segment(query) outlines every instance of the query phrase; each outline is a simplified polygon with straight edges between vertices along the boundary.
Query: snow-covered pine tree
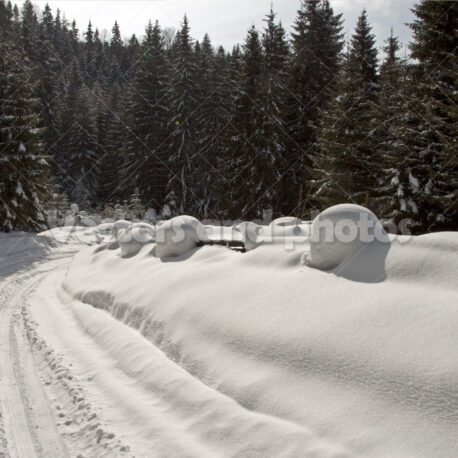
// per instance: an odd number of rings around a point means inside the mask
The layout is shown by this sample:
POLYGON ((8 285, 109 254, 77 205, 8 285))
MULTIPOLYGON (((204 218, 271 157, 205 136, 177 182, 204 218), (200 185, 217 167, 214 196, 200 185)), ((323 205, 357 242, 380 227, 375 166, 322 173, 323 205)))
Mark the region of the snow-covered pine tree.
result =
POLYGON ((54 163, 54 169, 53 171, 58 183, 62 188, 66 194, 70 197, 73 183, 71 178, 68 173, 69 163, 71 159, 68 144, 68 140, 72 130, 74 122, 74 116, 76 108, 76 101, 77 95, 83 83, 78 60, 75 56, 71 63, 62 74, 59 80, 58 90, 59 94, 56 105, 57 105, 58 142, 55 148, 54 163))
POLYGON ((111 81, 111 73, 109 53, 109 44, 101 40, 100 35, 98 29, 95 30, 94 37, 95 58, 97 65, 97 82, 101 91, 103 95, 107 95, 109 93, 111 81))
POLYGON ((5 0, 0 0, 0 37, 5 39, 13 34, 13 10, 11 2, 6 3, 5 0))
POLYGON ((84 84, 78 92, 75 106, 74 123, 68 138, 69 166, 68 172, 72 179, 72 190, 70 195, 72 200, 77 203, 83 208, 90 208, 96 203, 97 199, 99 167, 99 159, 97 155, 97 148, 96 112, 94 104, 93 94, 84 84))
POLYGON ((123 57, 121 64, 121 72, 122 80, 124 84, 130 84, 135 74, 136 67, 138 62, 136 62, 142 58, 142 56, 138 54, 140 53, 140 44, 135 34, 134 33, 128 41, 123 57))
MULTIPOLYGON (((220 154, 216 159, 216 165, 220 178, 216 181, 215 212, 223 219, 236 218, 241 216, 235 212, 235 204, 238 197, 238 191, 236 187, 237 169, 236 165, 237 159, 235 152, 232 147, 233 142, 238 138, 239 133, 233 121, 241 91, 242 74, 243 66, 242 53, 239 45, 235 45, 230 55, 226 56, 226 63, 222 65, 220 76, 221 91, 217 91, 217 95, 225 105, 219 105, 225 107, 221 112, 226 125, 224 133, 224 145, 220 154), (224 117, 227 110, 227 118, 224 117)), ((220 60, 223 57, 218 55, 220 60)))
POLYGON ((262 126, 264 115, 258 104, 263 96, 263 52, 258 32, 253 25, 249 30, 243 48, 243 63, 237 100, 232 125, 233 135, 230 140, 229 147, 233 156, 232 165, 235 177, 232 181, 234 186, 233 195, 234 200, 229 215, 233 219, 242 217, 247 218, 254 218, 260 216, 262 209, 257 205, 263 191, 261 179, 258 173, 263 164, 263 146, 264 142, 262 130, 262 126))
POLYGON ((198 166, 194 169, 192 182, 196 184, 193 207, 197 216, 204 218, 217 216, 214 212, 215 202, 218 183, 224 178, 218 167, 219 158, 223 157, 226 144, 226 131, 230 117, 227 88, 226 61, 224 50, 219 49, 216 56, 209 37, 206 33, 201 45, 195 47, 197 72, 196 76, 196 96, 200 103, 196 114, 197 124, 197 151, 192 161, 198 166))
POLYGON ((99 163, 98 176, 98 205, 105 204, 110 204, 118 202, 121 194, 120 183, 120 173, 124 158, 125 136, 126 129, 122 118, 124 110, 122 97, 122 93, 118 84, 116 82, 111 89, 109 96, 105 99, 100 93, 97 96, 98 102, 97 117, 98 150, 97 154, 99 163))
POLYGON ((426 113, 424 117, 428 118, 432 124, 428 126, 437 134, 431 140, 433 144, 440 144, 440 157, 434 157, 432 167, 436 166, 435 161, 439 161, 440 166, 431 178, 431 194, 437 201, 438 208, 435 217, 431 219, 431 212, 420 212, 424 214, 429 213, 428 223, 424 230, 455 229, 458 218, 457 192, 458 178, 457 139, 457 119, 458 49, 458 3, 445 0, 422 0, 412 9, 417 18, 411 26, 415 37, 411 43, 412 57, 419 61, 417 79, 418 90, 424 98, 424 107, 432 109, 432 113, 426 113))
POLYGON ((287 67, 289 56, 289 47, 286 38, 286 33, 280 22, 276 24, 274 11, 271 9, 265 20, 266 24, 262 37, 262 42, 264 53, 264 66, 263 70, 264 80, 264 94, 261 102, 264 115, 263 128, 264 143, 263 148, 263 158, 259 172, 263 190, 259 205, 260 210, 272 209, 276 214, 281 214, 289 192, 287 181, 282 178, 287 175, 290 166, 287 156, 287 149, 289 141, 286 118, 287 108, 287 95, 288 76, 287 67))
POLYGON ((116 20, 112 29, 112 34, 109 47, 110 82, 110 86, 116 82, 119 84, 123 84, 122 77, 122 71, 121 66, 123 61, 124 53, 123 40, 122 42, 121 34, 118 22, 116 20))
POLYGON ((21 11, 21 35, 23 46, 28 56, 32 63, 39 62, 40 54, 39 26, 37 14, 34 6, 30 0, 26 0, 23 5, 21 11))
POLYGON ((91 20, 89 21, 87 30, 84 35, 85 41, 82 45, 82 71, 84 76, 85 84, 89 87, 93 87, 96 81, 97 77, 97 68, 98 64, 97 59, 98 59, 94 31, 93 33, 91 20))
POLYGON ((23 50, 9 41, 0 39, 0 191, 0 231, 23 230, 38 230, 43 229, 45 224, 42 203, 48 192, 48 165, 44 156, 41 140, 41 130, 37 127, 39 123, 39 113, 38 100, 33 97, 34 88, 31 82, 31 71, 30 64, 23 50))
POLYGON ((288 162, 290 169, 284 178, 284 204, 283 211, 287 214, 296 213, 301 185, 308 195, 310 194, 308 181, 309 177, 307 170, 312 164, 310 158, 317 140, 317 128, 320 116, 320 110, 324 108, 336 88, 341 55, 344 43, 342 31, 343 27, 342 14, 335 14, 328 0, 302 0, 293 28, 292 39, 292 58, 289 66, 288 115, 288 127, 290 141, 288 147, 288 162))
POLYGON ((169 84, 168 79, 169 67, 161 29, 157 20, 154 25, 150 22, 146 28, 145 35, 140 48, 142 59, 138 62, 132 86, 129 92, 126 103, 127 107, 126 121, 128 125, 127 133, 126 160, 125 168, 122 180, 126 195, 132 194, 138 187, 141 200, 146 207, 153 207, 158 211, 162 210, 167 190, 167 184, 170 168, 168 161, 169 145, 167 141, 169 116, 169 84))
POLYGON ((98 174, 97 137, 97 128, 95 103, 93 94, 84 84, 77 58, 75 57, 67 74, 64 75, 64 93, 61 99, 63 107, 59 115, 59 129, 61 133, 56 155, 57 171, 59 180, 70 199, 84 208, 91 207, 95 201, 98 188, 97 178, 98 174))
POLYGON ((191 180, 194 175, 194 169, 199 165, 193 162, 193 158, 198 150, 196 110, 199 104, 196 98, 196 64, 189 24, 185 15, 182 27, 176 37, 173 50, 174 58, 171 79, 169 129, 171 133, 170 140, 170 153, 169 162, 171 169, 171 175, 169 180, 168 193, 166 200, 167 205, 173 198, 176 207, 180 213, 193 213, 192 203, 195 202, 193 193, 194 185, 191 180))
POLYGON ((379 190, 376 212, 390 226, 391 230, 402 231, 409 229, 414 230, 418 222, 420 208, 424 206, 426 196, 421 190, 421 184, 428 179, 428 167, 425 162, 425 148, 428 142, 428 136, 424 137, 424 122, 417 114, 419 98, 413 81, 411 67, 403 60, 399 58, 398 53, 400 48, 398 39, 391 34, 387 41, 384 49, 386 56, 380 70, 380 103, 377 115, 379 125, 377 136, 380 140, 378 146, 382 154, 384 181, 379 190))
POLYGON ((62 71, 63 65, 54 47, 54 36, 55 30, 54 19, 49 5, 45 6, 39 26, 39 38, 40 42, 39 53, 39 61, 34 63, 36 69, 38 84, 37 83, 36 93, 40 100, 40 105, 41 121, 40 125, 43 129, 43 139, 45 150, 47 155, 54 156, 55 152, 55 147, 59 137, 58 123, 56 117, 57 108, 56 103, 58 75, 62 71))
POLYGON ((375 38, 367 21, 366 11, 364 10, 358 21, 339 79, 335 95, 322 115, 319 141, 313 157, 315 196, 322 208, 345 202, 351 202, 371 207, 381 180, 380 171, 381 153, 377 151, 375 134, 377 126, 376 119, 378 92, 377 59, 377 51, 375 47, 375 38))

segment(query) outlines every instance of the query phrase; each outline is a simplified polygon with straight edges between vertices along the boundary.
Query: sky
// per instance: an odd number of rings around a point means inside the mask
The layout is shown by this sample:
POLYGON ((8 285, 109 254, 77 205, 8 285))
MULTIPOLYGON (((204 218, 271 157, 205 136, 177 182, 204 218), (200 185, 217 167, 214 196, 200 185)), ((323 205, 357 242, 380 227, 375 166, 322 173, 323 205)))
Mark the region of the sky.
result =
MULTIPOLYGON (((201 40, 207 31, 215 46, 223 45, 229 51, 234 44, 243 42, 248 29, 253 24, 262 30, 264 25, 263 20, 271 5, 272 0, 87 0, 50 0, 46 1, 36 0, 34 2, 41 10, 47 2, 55 12, 58 7, 69 21, 76 19, 79 30, 84 31, 89 21, 101 31, 106 30, 108 35, 116 19, 120 25, 122 35, 127 38, 134 33, 139 37, 143 34, 147 20, 159 20, 160 26, 179 28, 185 12, 190 22, 193 38, 201 40)), ((414 20, 410 10, 417 0, 330 0, 335 12, 342 12, 345 19, 345 31, 351 33, 363 8, 367 8, 369 20, 377 37, 378 45, 382 46, 384 41, 390 33, 391 28, 404 44, 409 43, 410 31, 405 23, 414 20)), ((286 29, 290 31, 300 4, 300 0, 273 0, 273 7, 286 29)), ((24 2, 18 1, 18 6, 24 2)))

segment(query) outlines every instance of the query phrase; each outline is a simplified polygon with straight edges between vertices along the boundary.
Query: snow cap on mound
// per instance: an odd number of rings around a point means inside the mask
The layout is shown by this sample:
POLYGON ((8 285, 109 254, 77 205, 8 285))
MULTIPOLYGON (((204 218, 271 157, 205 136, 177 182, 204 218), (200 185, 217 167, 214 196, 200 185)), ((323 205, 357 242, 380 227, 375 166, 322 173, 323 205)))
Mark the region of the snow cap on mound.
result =
POLYGON ((344 260, 356 255, 364 245, 375 241, 382 242, 389 242, 388 237, 376 215, 364 207, 352 204, 341 204, 329 208, 318 215, 312 223, 310 238, 308 244, 308 250, 305 255, 305 262, 308 266, 324 270, 330 270, 339 266, 344 260))
POLYGON ((161 224, 156 230, 156 257, 162 258, 167 257, 177 257, 183 255, 192 249, 201 241, 207 241, 208 239, 204 226, 195 218, 188 216, 178 216, 161 224))
POLYGON ((99 224, 96 229, 99 234, 106 235, 110 235, 113 233, 114 223, 112 222, 105 222, 100 224, 99 224))
POLYGON ((131 226, 132 223, 128 221, 124 220, 117 220, 113 225, 113 231, 112 233, 114 237, 117 237, 118 233, 122 230, 127 228, 127 227, 131 226))
POLYGON ((145 223, 135 223, 119 231, 116 238, 121 250, 122 256, 131 256, 136 254, 144 244, 155 242, 155 227, 145 223))
POLYGON ((270 226, 275 227, 282 227, 297 226, 301 224, 302 224, 302 222, 299 218, 295 217, 282 217, 275 220, 270 223, 270 226))
POLYGON ((246 249, 249 251, 254 249, 264 242, 263 238, 258 237, 262 230, 262 226, 256 224, 252 222, 243 222, 233 229, 239 233, 240 233, 246 249))

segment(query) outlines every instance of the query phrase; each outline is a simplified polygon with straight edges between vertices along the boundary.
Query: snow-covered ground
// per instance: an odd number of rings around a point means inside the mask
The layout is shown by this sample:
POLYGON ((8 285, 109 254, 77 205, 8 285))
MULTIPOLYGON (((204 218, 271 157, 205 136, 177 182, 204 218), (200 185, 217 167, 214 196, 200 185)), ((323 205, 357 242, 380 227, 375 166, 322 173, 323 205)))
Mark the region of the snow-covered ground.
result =
MULTIPOLYGON (((361 210, 348 206, 328 210, 310 225, 288 217, 263 227, 247 222, 231 228, 203 226, 191 217, 183 217, 155 226, 119 222, 91 228, 63 228, 35 236, 20 234, 0 235, 0 333, 1 379, 0 456, 22 456, 253 457, 317 457, 456 458, 458 454, 458 233, 441 233, 408 238, 388 236, 381 231, 374 240, 341 241, 316 239, 321 223, 352 223, 361 210), (245 242, 246 253, 210 243, 223 240, 245 242)), ((362 212, 377 230, 376 216, 362 212)))

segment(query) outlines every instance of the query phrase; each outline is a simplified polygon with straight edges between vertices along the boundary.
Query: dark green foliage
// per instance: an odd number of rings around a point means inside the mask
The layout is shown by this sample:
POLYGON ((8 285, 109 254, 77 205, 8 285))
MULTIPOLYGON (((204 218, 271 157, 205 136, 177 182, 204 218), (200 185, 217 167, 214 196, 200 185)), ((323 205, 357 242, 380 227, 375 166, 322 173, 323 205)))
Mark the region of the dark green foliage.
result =
POLYGON ((342 22, 342 14, 335 15, 328 0, 303 0, 293 27, 292 38, 292 61, 289 67, 288 114, 288 130, 289 134, 288 155, 287 161, 289 166, 285 178, 282 210, 286 213, 296 212, 301 185, 309 196, 309 201, 312 202, 308 175, 307 171, 313 163, 311 158, 318 136, 317 127, 319 123, 320 113, 330 98, 335 89, 338 82, 337 78, 343 45, 342 22))
POLYGON ((48 192, 48 181, 47 177, 48 165, 43 154, 43 146, 41 142, 41 131, 38 127, 39 123, 38 100, 33 97, 34 87, 31 81, 31 67, 23 50, 10 42, 0 39, 0 221, 0 231, 22 230, 26 231, 43 229, 45 225, 42 203, 48 192))
POLYGON ((6 196, 2 229, 39 227, 39 207, 17 199, 14 194, 36 195, 40 201, 47 188, 45 157, 51 165, 58 194, 62 192, 84 209, 111 208, 125 201, 166 216, 184 212, 206 218, 259 218, 268 209, 276 216, 302 213, 316 207, 323 208, 341 202, 353 202, 369 206, 385 221, 400 224, 408 220, 416 232, 456 228, 457 208, 457 35, 458 3, 444 0, 421 0, 414 9, 412 60, 399 58, 399 42, 391 35, 379 70, 374 38, 364 10, 344 56, 342 16, 334 13, 329 0, 302 0, 290 38, 271 10, 267 15, 262 33, 251 27, 243 47, 237 46, 228 54, 221 48, 214 49, 208 34, 199 43, 192 39, 187 17, 178 32, 149 23, 141 40, 134 35, 124 41, 117 21, 107 39, 90 22, 81 34, 75 22, 69 24, 58 10, 54 14, 47 5, 41 12, 28 0, 19 8, 4 0, 0 0, 0 38, 2 45, 3 95, 20 81, 27 83, 19 96, 3 100, 2 111, 28 112, 30 129, 6 115, 2 140, 9 162, 0 171, 0 185, 6 196), (16 190, 9 177, 13 161, 35 177, 16 190), (4 74, 18 75, 17 61, 26 69, 12 84, 4 74), (4 134, 14 128, 25 148, 4 134))
POLYGON ((126 165, 122 183, 122 188, 126 198, 138 188, 140 197, 144 205, 158 209, 162 208, 166 193, 167 184, 170 168, 168 161, 168 108, 169 104, 168 81, 167 75, 169 71, 168 62, 166 57, 163 37, 158 22, 153 26, 150 22, 146 29, 146 34, 140 49, 142 57, 137 66, 133 83, 127 98, 127 113, 126 117, 127 127, 126 165))
POLYGON ((434 230, 454 228, 458 219, 457 195, 458 175, 457 144, 457 124, 458 120, 457 99, 458 69, 458 3, 444 0, 423 0, 412 9, 417 18, 411 26, 414 33, 414 39, 411 45, 412 57, 419 60, 417 71, 417 91, 423 98, 423 106, 427 108, 426 114, 422 116, 428 119, 428 125, 434 133, 432 141, 440 151, 439 157, 434 156, 434 161, 438 160, 439 164, 434 163, 434 172, 431 178, 435 188, 430 191, 439 202, 440 211, 434 210, 429 212, 429 216, 422 226, 422 230, 434 230))
POLYGON ((169 193, 166 201, 181 213, 195 205, 198 200, 193 186, 195 178, 195 171, 197 163, 196 156, 198 152, 198 126, 196 115, 199 104, 196 97, 196 75, 197 71, 196 62, 188 20, 185 15, 182 27, 177 35, 174 45, 174 59, 171 79, 169 129, 170 133, 169 142, 169 159, 171 174, 168 189, 169 193))
POLYGON ((318 143, 314 157, 314 161, 316 198, 322 209, 340 203, 350 202, 368 206, 373 208, 377 190, 382 180, 380 170, 381 158, 377 149, 376 131, 378 124, 375 116, 378 99, 377 52, 375 46, 375 39, 368 24, 366 13, 364 10, 360 17, 342 68, 336 91, 327 109, 323 112, 318 143))

